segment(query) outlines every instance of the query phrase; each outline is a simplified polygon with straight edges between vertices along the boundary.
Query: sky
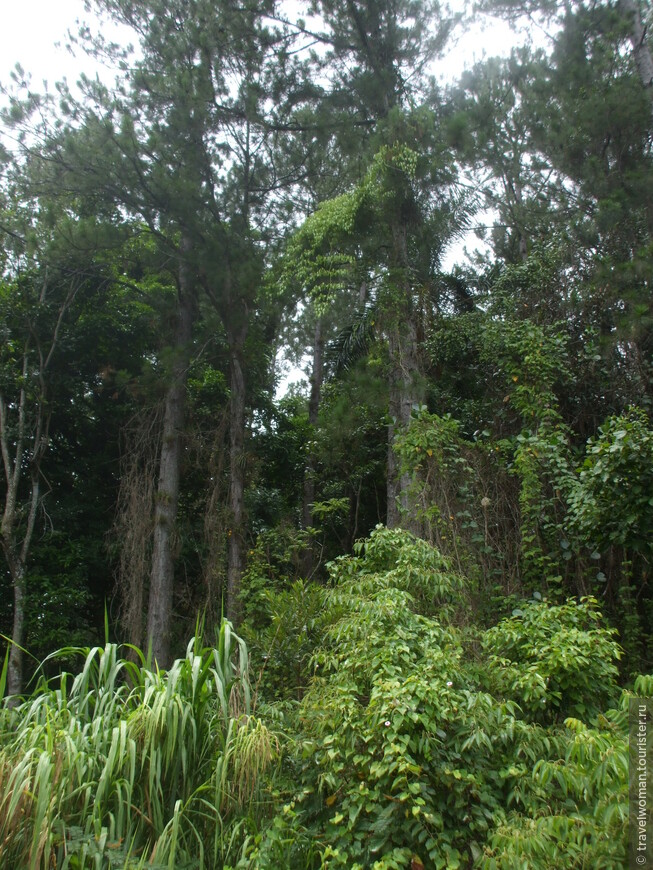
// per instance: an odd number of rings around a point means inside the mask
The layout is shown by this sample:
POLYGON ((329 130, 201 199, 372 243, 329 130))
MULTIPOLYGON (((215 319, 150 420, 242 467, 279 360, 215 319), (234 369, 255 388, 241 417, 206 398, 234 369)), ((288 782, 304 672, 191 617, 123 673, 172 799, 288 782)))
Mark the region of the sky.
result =
POLYGON ((76 31, 78 20, 90 20, 90 15, 85 12, 83 0, 0 0, 0 82, 7 85, 12 70, 17 62, 28 72, 32 74, 32 85, 39 90, 43 79, 47 80, 50 86, 65 77, 72 83, 76 81, 81 71, 93 75, 96 69, 95 63, 81 53, 76 59, 66 48, 67 31, 76 31))
POLYGON ((55 43, 64 41, 67 28, 75 26, 75 19, 84 15, 83 0, 22 0, 21 4, 9 0, 0 0, 0 5, 4 6, 1 17, 2 25, 0 32, 0 81, 6 85, 15 63, 19 62, 25 70, 33 73, 33 84, 40 87, 41 80, 45 78, 51 83, 65 76, 73 80, 77 77, 78 63, 66 50, 63 44, 57 47, 55 43))
MULTIPOLYGON (((95 18, 84 10, 84 0, 0 0, 0 82, 7 84, 16 61, 32 76, 33 87, 40 89, 42 80, 47 80, 50 86, 65 76, 71 84, 76 81, 81 70, 92 75, 98 70, 93 61, 79 52, 76 58, 66 49, 67 31, 76 31, 78 21, 94 22, 95 18)), ((479 23, 470 34, 466 35, 464 41, 453 47, 442 71, 445 76, 455 76, 462 68, 470 66, 487 54, 505 53, 514 42, 515 36, 505 22, 493 22, 489 28, 479 23)))

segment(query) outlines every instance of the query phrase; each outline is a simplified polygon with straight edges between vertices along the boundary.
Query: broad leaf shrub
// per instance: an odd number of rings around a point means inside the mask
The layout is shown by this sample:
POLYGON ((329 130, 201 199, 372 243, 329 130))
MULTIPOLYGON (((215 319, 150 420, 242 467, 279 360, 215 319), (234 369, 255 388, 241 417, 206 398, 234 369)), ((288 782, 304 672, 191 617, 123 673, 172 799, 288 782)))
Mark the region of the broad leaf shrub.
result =
POLYGON ((341 558, 330 566, 332 586, 324 594, 325 630, 313 660, 315 675, 293 718, 285 706, 288 741, 284 769, 288 780, 282 807, 262 836, 257 837, 247 866, 259 868, 450 868, 478 866, 485 868, 624 867, 627 817, 627 695, 619 702, 614 680, 619 649, 610 632, 602 628, 595 602, 589 600, 552 607, 546 601, 532 602, 487 633, 469 626, 462 583, 435 549, 402 531, 378 528, 353 557, 341 558), (617 707, 599 714, 602 704, 617 700, 617 707))
POLYGON ((621 651, 615 640, 616 630, 602 627, 596 599, 587 597, 561 605, 549 605, 538 596, 514 611, 512 616, 484 633, 482 647, 486 656, 484 674, 502 694, 513 699, 519 704, 524 715, 532 721, 546 723, 561 721, 569 716, 591 719, 618 697, 616 679, 619 673, 615 663, 621 657, 621 651))
POLYGON ((608 711, 597 727, 589 727, 573 717, 565 721, 565 731, 557 741, 563 750, 559 759, 538 759, 533 766, 532 785, 533 794, 525 811, 511 811, 491 834, 480 865, 484 870, 512 870, 516 868, 603 868, 609 870, 627 867, 628 783, 628 747, 627 696, 624 696, 620 709, 608 711))
POLYGON ((610 418, 600 427, 598 435, 588 441, 585 459, 580 471, 578 484, 574 489, 571 500, 571 518, 580 535, 602 550, 614 545, 625 547, 649 556, 653 554, 653 430, 644 410, 632 407, 623 416, 610 418))
POLYGON ((276 754, 276 739, 260 720, 251 715, 246 646, 224 621, 215 648, 203 648, 195 639, 189 644, 185 658, 177 660, 167 672, 149 669, 141 653, 138 664, 122 657, 115 643, 86 651, 83 667, 78 676, 62 675, 56 688, 43 681, 33 695, 18 705, 0 710, 0 866, 30 869, 60 868, 104 870, 113 867, 217 868, 238 857, 250 830, 262 774, 276 754))
POLYGON ((602 589, 607 614, 613 615, 620 628, 622 643, 628 654, 626 661, 627 674, 636 674, 640 667, 648 667, 651 661, 653 612, 653 598, 648 580, 653 554, 653 430, 649 416, 641 409, 631 406, 623 415, 608 418, 586 445, 585 458, 570 493, 568 524, 569 537, 583 541, 593 552, 594 567, 592 583, 602 589))

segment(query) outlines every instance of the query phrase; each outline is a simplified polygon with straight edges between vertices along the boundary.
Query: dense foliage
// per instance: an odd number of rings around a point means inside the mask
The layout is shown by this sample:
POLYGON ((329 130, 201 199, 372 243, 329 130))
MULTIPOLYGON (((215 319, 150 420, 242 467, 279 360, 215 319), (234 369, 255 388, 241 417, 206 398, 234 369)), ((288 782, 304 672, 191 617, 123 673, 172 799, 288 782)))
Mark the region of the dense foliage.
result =
POLYGON ((0 864, 20 868, 448 868, 626 867, 629 697, 653 695, 653 314, 653 73, 649 1, 482 0, 473 15, 506 19, 545 34, 439 81, 442 59, 465 55, 472 19, 433 0, 319 0, 293 5, 269 0, 94 0, 89 6, 131 31, 134 49, 113 45, 85 26, 73 40, 117 74, 37 93, 20 71, 0 94, 0 409, 3 701, 0 711, 0 864), (283 365, 306 377, 281 387, 283 365))
POLYGON ((6 866, 37 868, 54 865, 67 868, 96 867, 180 867, 199 861, 199 866, 221 866, 238 852, 246 835, 241 820, 257 797, 261 775, 273 761, 278 750, 277 738, 252 714, 246 647, 224 621, 214 647, 203 648, 198 638, 191 640, 185 658, 177 660, 166 673, 150 669, 139 650, 131 649, 136 658, 120 658, 130 652, 110 643, 103 648, 64 650, 66 655, 84 656, 80 672, 73 678, 66 672, 50 683, 43 678, 30 699, 3 711, 1 765, 3 782, 0 857, 6 866))
MULTIPOLYGON (((224 621, 214 648, 202 648, 195 640, 167 672, 152 671, 136 649, 137 661, 121 659, 114 643, 88 651, 80 674, 41 682, 29 699, 2 712, 2 857, 16 866, 107 867, 345 867, 349 868, 458 867, 508 868, 525 861, 527 867, 626 867, 628 811, 628 700, 632 692, 618 690, 618 661, 622 653, 591 597, 555 605, 538 594, 488 630, 469 617, 466 585, 434 547, 402 531, 380 527, 350 555, 331 564, 329 585, 311 594, 298 586, 271 598, 270 617, 275 635, 261 633, 260 666, 267 671, 268 698, 295 687, 300 701, 259 699, 254 715, 247 648, 224 621), (292 639, 278 635, 299 618, 307 622, 292 639)), ((653 678, 638 677, 633 690, 641 697, 653 694, 653 678)))

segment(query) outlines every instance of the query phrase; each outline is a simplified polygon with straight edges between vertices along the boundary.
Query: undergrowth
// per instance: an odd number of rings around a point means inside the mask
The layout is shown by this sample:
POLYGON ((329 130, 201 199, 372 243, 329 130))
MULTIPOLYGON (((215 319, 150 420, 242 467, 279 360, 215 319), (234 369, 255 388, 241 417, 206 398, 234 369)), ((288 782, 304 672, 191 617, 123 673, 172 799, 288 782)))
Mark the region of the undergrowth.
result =
POLYGON ((317 868, 438 870, 475 867, 484 870, 626 868, 628 813, 628 709, 631 696, 652 697, 653 677, 638 677, 631 692, 619 689, 617 662, 623 653, 592 597, 552 603, 538 593, 489 630, 470 619, 466 583, 435 548, 405 532, 379 527, 353 554, 331 563, 329 582, 313 593, 307 584, 269 594, 268 627, 259 630, 268 652, 260 657, 270 672, 256 677, 257 704, 254 716, 247 647, 225 620, 214 648, 195 640, 167 672, 149 668, 142 652, 113 644, 85 651, 80 673, 40 683, 30 697, 0 710, 0 866, 29 870, 99 870, 149 868, 176 870, 311 870, 317 868), (300 601, 301 623, 291 614, 300 601))
POLYGON ((168 672, 149 668, 141 651, 108 643, 105 647, 76 651, 84 657, 81 671, 74 677, 64 672, 55 682, 42 680, 30 698, 0 711, 0 866, 36 870, 54 867, 73 870, 111 868, 214 868, 236 863, 256 825, 261 777, 278 753, 278 740, 252 712, 246 646, 224 620, 215 647, 203 647, 196 638, 189 643, 185 657, 174 662, 168 672))

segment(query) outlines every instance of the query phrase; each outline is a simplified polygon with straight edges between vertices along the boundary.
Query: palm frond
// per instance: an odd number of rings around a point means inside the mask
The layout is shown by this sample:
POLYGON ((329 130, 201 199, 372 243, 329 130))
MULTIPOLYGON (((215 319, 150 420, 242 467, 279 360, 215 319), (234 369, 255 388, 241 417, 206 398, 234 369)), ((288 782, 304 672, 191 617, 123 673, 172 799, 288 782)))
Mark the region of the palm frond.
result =
POLYGON ((333 376, 337 376, 349 370, 361 359, 366 355, 375 339, 375 328, 377 312, 377 305, 369 304, 364 308, 356 319, 338 334, 334 341, 327 347, 326 360, 327 369, 332 372, 333 376))

